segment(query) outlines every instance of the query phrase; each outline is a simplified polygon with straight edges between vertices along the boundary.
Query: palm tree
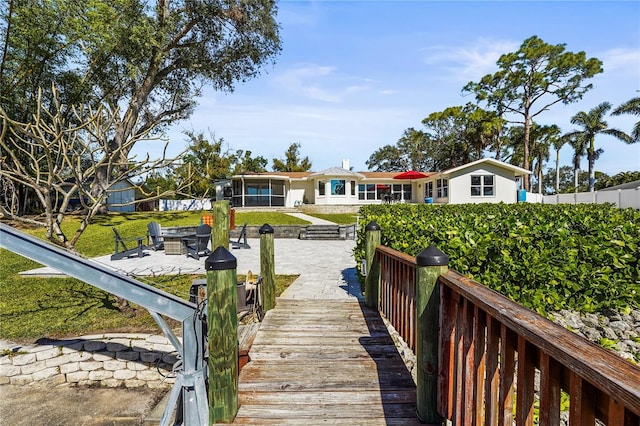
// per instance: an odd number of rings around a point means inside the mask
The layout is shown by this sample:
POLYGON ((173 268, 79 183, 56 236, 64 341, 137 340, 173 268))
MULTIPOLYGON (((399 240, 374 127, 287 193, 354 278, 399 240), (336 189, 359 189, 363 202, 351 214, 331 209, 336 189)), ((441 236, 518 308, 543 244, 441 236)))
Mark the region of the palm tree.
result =
MULTIPOLYGON (((619 106, 612 113, 612 115, 630 114, 640 116, 640 97, 635 97, 624 103, 619 106)), ((637 121, 634 126, 631 135, 633 142, 640 142, 640 121, 637 121)))
POLYGON ((560 130, 557 125, 546 125, 540 126, 535 123, 532 124, 530 136, 532 141, 531 154, 532 171, 538 182, 538 193, 542 193, 543 170, 544 162, 549 160, 549 149, 552 144, 555 144, 555 141, 559 139, 560 130))
POLYGON ((597 159, 595 145, 595 136, 598 134, 605 134, 613 136, 627 143, 632 143, 633 141, 631 137, 618 129, 610 128, 604 118, 606 114, 612 107, 609 102, 603 102, 588 112, 580 111, 571 118, 571 123, 582 127, 582 130, 577 130, 569 133, 568 135, 581 135, 585 142, 588 142, 587 153, 589 172, 589 192, 594 191, 595 175, 595 160, 597 159))
POLYGON ((566 140, 562 138, 556 138, 553 142, 553 146, 555 150, 555 172, 556 170, 555 179, 555 194, 559 193, 560 168, 559 165, 559 153, 561 149, 566 142, 566 140))
POLYGON ((580 169, 580 165, 582 157, 586 154, 586 150, 587 142, 583 135, 574 131, 565 134, 558 140, 564 143, 568 143, 573 149, 574 153, 572 157, 573 172, 574 178, 574 191, 577 192, 579 175, 580 169))

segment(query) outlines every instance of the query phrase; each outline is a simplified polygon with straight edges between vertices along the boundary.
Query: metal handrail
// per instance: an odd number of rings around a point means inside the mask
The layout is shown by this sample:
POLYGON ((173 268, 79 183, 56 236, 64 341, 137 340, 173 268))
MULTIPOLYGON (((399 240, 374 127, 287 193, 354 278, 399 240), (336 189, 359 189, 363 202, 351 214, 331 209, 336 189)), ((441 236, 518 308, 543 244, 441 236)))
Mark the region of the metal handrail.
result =
POLYGON ((0 224, 0 247, 8 250, 44 265, 61 271, 70 276, 148 309, 154 319, 180 355, 182 365, 177 369, 177 374, 161 424, 168 425, 172 411, 178 404, 180 393, 182 397, 184 424, 190 426, 208 424, 209 414, 207 394, 205 385, 207 372, 204 354, 203 318, 199 314, 195 304, 121 274, 102 265, 74 254, 15 229, 5 224, 0 224), (180 321, 182 325, 182 342, 177 338, 161 315, 180 321))

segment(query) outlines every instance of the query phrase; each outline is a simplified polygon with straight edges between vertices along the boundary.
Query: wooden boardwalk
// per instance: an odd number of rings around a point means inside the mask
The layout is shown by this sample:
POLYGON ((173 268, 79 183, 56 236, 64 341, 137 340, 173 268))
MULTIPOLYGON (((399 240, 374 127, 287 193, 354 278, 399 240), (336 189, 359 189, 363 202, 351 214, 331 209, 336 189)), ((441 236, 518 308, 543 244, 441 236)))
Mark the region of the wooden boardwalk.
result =
POLYGON ((378 312, 361 306, 357 301, 279 299, 275 308, 266 314, 250 351, 251 362, 244 367, 239 377, 239 411, 234 424, 285 424, 305 425, 328 424, 369 425, 405 425, 420 424, 416 417, 415 386, 378 312))

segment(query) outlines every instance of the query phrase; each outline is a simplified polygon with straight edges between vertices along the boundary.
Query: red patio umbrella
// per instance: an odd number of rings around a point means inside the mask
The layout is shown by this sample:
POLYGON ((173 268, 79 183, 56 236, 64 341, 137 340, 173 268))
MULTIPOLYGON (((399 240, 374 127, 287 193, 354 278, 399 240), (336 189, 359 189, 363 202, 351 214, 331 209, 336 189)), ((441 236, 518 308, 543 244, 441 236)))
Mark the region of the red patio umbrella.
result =
POLYGON ((425 174, 417 171, 411 170, 407 171, 399 174, 394 177, 393 178, 393 179, 404 180, 411 180, 424 178, 429 177, 425 174))

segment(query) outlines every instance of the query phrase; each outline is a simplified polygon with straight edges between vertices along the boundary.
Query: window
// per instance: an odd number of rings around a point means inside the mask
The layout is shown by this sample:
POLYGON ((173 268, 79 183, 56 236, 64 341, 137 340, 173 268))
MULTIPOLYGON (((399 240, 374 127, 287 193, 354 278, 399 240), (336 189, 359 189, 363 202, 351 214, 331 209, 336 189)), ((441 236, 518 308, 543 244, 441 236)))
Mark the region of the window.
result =
POLYGON ((393 184, 392 197, 394 201, 408 200, 412 200, 412 192, 411 188, 412 188, 411 184, 393 184))
POLYGON ((318 184, 318 190, 319 196, 324 196, 325 194, 325 182, 323 181, 319 181, 318 184))
POLYGON ((358 198, 361 200, 375 200, 376 198, 376 185, 374 184, 359 184, 358 187, 358 198))
POLYGON ((437 198, 443 198, 448 197, 448 179, 437 179, 436 184, 437 194, 437 198))
POLYGON ((383 201, 388 204, 391 200, 391 192, 392 188, 390 185, 386 184, 378 184, 377 183, 376 188, 377 193, 376 198, 383 201))
POLYGON ((410 184, 404 184, 403 187, 403 199, 407 201, 413 200, 412 199, 412 185, 410 184))
POLYGON ((356 194, 356 182, 352 180, 351 182, 350 180, 350 184, 351 196, 355 196, 356 194))
POLYGON ((425 183, 425 198, 433 198, 433 182, 431 181, 425 183))
POLYGON ((345 191, 346 181, 344 180, 334 179, 332 180, 331 181, 331 195, 345 195, 345 191))
POLYGON ((478 196, 491 197, 495 195, 495 179, 494 175, 471 175, 471 196, 478 196))

